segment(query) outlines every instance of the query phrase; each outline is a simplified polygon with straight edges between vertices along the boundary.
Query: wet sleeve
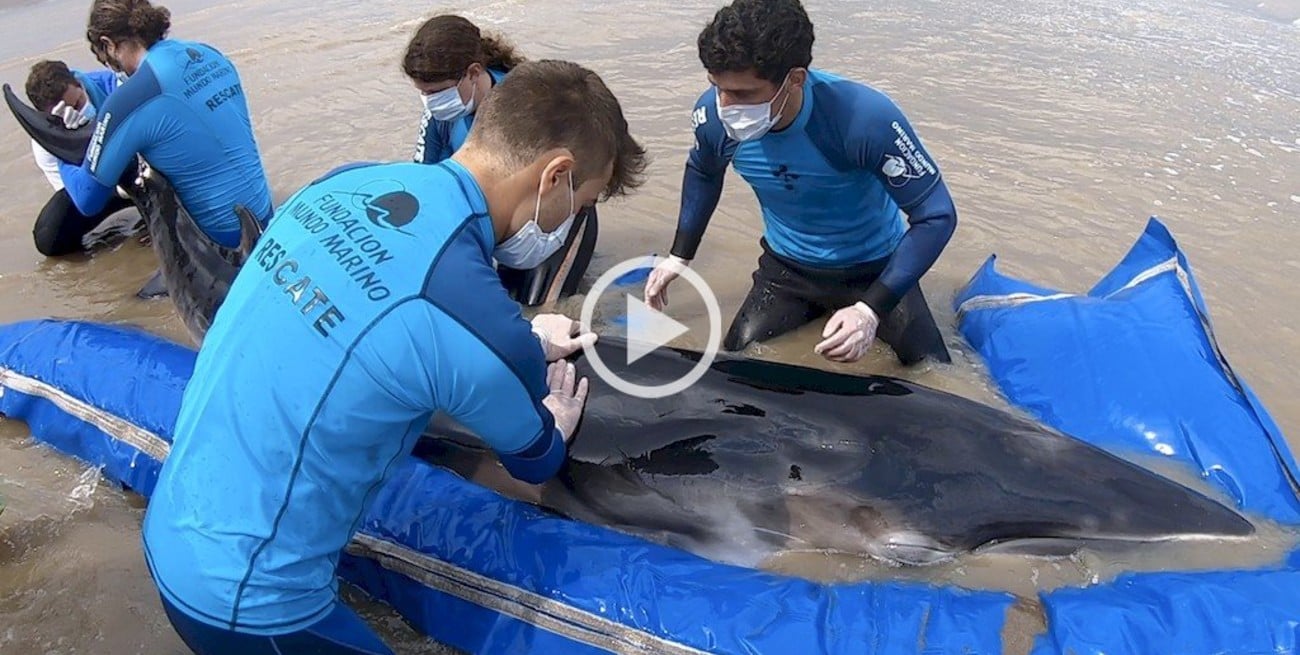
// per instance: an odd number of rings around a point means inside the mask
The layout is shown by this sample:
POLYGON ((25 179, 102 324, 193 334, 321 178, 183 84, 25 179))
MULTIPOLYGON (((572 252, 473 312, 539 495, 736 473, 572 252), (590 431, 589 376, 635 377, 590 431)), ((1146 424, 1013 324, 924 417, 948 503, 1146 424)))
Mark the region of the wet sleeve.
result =
POLYGON ((148 144, 160 141, 162 131, 172 124, 172 119, 163 114, 159 100, 162 96, 161 88, 151 69, 146 65, 110 95, 103 109, 98 112, 92 137, 82 166, 74 170, 64 169, 62 177, 71 199, 82 214, 92 215, 102 210, 128 166, 135 165, 136 157, 148 144))
POLYGON ((455 308, 441 307, 422 298, 403 302, 370 329, 356 355, 365 365, 375 383, 414 412, 431 414, 442 411, 482 439, 498 456, 513 477, 532 484, 542 483, 557 473, 566 453, 565 444, 543 402, 545 383, 541 349, 526 320, 503 317, 470 326, 451 313, 455 308))
POLYGON ((955 206, 937 165, 898 106, 883 93, 871 92, 863 94, 855 108, 847 135, 848 151, 858 165, 871 170, 906 216, 910 226, 881 275, 865 292, 862 300, 883 318, 932 266, 948 243, 956 227, 957 216, 955 206))
POLYGON ((116 74, 110 70, 105 69, 86 73, 86 75, 92 82, 98 86, 105 96, 110 96, 119 84, 116 74))
POLYGON ((431 113, 426 110, 422 118, 419 138, 414 159, 415 163, 436 164, 451 156, 452 152, 448 137, 449 131, 444 123, 434 120, 431 113))
POLYGON ((542 402, 549 392, 545 378, 547 369, 542 347, 517 304, 509 297, 478 242, 461 239, 447 247, 432 271, 424 295, 438 315, 435 377, 437 406, 475 433, 497 452, 506 469, 517 479, 538 484, 554 476, 566 456, 566 447, 552 415, 542 402))
POLYGON ((715 109, 714 92, 711 88, 698 101, 692 113, 694 136, 693 146, 689 152, 683 176, 678 224, 670 254, 689 260, 694 259, 708 224, 720 199, 729 158, 728 151, 735 146, 729 143, 715 109))
POLYGON ((550 412, 541 402, 548 392, 545 381, 545 365, 540 344, 531 331, 529 323, 521 317, 500 316, 473 327, 464 324, 448 325, 443 332, 449 335, 442 353, 447 374, 441 379, 451 382, 441 388, 442 398, 440 404, 450 416, 475 433, 496 451, 503 464, 513 477, 534 484, 546 481, 558 471, 566 453, 566 446, 550 412))
POLYGON ((62 182, 71 200, 79 212, 86 216, 93 216, 104 209, 113 193, 113 187, 101 185, 89 171, 89 159, 80 167, 70 165, 61 161, 58 166, 62 182))
MULTIPOLYGON (((515 478, 533 484, 545 482, 558 471, 566 455, 566 446, 552 416, 542 403, 545 394, 538 394, 526 378, 532 375, 542 380, 545 369, 539 360, 537 368, 525 370, 487 343, 469 344, 461 353, 453 355, 457 362, 450 365, 457 369, 456 383, 447 390, 444 407, 449 415, 476 434, 495 450, 506 469, 515 478)), ((530 341, 537 348, 537 340, 526 331, 516 338, 530 341)))

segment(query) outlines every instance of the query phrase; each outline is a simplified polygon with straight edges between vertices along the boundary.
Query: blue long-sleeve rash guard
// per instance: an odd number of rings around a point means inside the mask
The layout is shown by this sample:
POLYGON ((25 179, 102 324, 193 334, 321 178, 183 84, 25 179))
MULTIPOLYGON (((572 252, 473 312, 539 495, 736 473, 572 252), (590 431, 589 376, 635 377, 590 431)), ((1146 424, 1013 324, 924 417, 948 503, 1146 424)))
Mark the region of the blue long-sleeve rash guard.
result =
POLYGON ((692 260, 720 197, 728 163, 753 187, 761 206, 767 244, 777 254, 810 267, 841 268, 889 258, 882 273, 861 298, 881 316, 893 309, 935 262, 953 234, 957 218, 955 206, 937 166, 896 104, 879 90, 822 71, 810 70, 799 114, 788 127, 741 144, 727 137, 716 110, 716 91, 711 88, 700 97, 693 114, 695 141, 685 168, 678 227, 671 253, 692 260))

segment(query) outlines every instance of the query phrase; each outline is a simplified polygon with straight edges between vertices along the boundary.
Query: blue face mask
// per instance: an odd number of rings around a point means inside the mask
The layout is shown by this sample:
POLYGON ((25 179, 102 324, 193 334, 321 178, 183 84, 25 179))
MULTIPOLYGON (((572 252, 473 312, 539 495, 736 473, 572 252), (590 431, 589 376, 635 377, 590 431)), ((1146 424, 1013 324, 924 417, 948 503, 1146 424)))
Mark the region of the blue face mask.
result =
POLYGON ((569 184, 571 211, 568 217, 560 227, 551 233, 544 233, 538 223, 540 211, 540 192, 538 198, 534 218, 517 232, 497 246, 494 253, 495 258, 502 264, 520 270, 528 270, 536 267, 557 251, 563 244, 576 216, 572 175, 570 171, 569 184))

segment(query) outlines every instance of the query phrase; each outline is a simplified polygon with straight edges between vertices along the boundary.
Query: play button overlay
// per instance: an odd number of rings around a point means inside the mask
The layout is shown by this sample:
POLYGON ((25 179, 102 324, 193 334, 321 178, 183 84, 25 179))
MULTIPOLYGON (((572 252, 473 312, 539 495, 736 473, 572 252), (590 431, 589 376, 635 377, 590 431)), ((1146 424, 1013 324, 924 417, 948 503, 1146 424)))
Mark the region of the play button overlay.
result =
MULTIPOLYGON (((645 399, 661 398, 683 392, 702 377, 717 356, 721 338, 721 316, 718 301, 701 276, 688 266, 682 268, 672 287, 679 289, 683 281, 689 283, 699 294, 705 305, 709 321, 709 333, 703 354, 696 364, 685 376, 664 384, 648 386, 627 381, 614 374, 603 361, 595 348, 584 346, 584 351, 597 375, 603 381, 623 393, 645 399)), ((627 341, 626 364, 630 365, 691 330, 687 326, 667 315, 651 308, 642 299, 626 293, 627 341)), ((644 257, 622 261, 608 270, 597 279, 584 299, 580 318, 585 330, 590 330, 597 302, 618 278, 647 264, 644 257)), ((655 257, 652 266, 660 264, 665 258, 655 257)), ((664 310, 672 311, 671 305, 664 310)))
POLYGON ((664 314, 649 307, 646 303, 630 294, 626 294, 629 340, 626 363, 631 364, 689 331, 688 327, 664 314))

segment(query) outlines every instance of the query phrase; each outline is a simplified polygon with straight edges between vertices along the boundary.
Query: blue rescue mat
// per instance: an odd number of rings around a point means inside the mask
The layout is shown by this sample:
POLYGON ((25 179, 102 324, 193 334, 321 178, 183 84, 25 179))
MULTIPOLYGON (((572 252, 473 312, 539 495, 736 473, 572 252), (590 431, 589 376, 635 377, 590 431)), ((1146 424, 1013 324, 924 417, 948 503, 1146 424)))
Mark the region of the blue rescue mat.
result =
POLYGON ((1142 236, 1123 260, 1086 295, 1069 294, 1002 275, 995 270, 996 257, 990 257, 955 300, 960 331, 986 361, 992 378, 1010 401, 1054 428, 1125 457, 1141 454, 1164 456, 1185 463, 1235 500, 1239 508, 1289 524, 1300 524, 1300 501, 1295 492, 1300 473, 1279 429, 1245 381, 1234 373, 1215 342, 1207 310, 1188 263, 1167 229, 1153 217, 1142 236))
MULTIPOLYGON (((986 361, 991 376, 1010 401, 1051 426, 1124 456, 1137 454, 1166 456, 1190 467, 1250 513, 1293 525, 1300 523, 1296 465, 1280 430, 1243 379, 1234 373, 1215 342, 1208 312, 1188 262, 1167 229, 1154 217, 1127 256, 1086 295, 1068 294, 997 273, 991 256, 955 300, 961 332, 986 361)), ((1041 595, 1048 621, 1047 633, 1038 639, 1033 655, 1145 653, 1294 653, 1300 640, 1300 552, 1276 569, 1249 571, 1126 574, 1111 583, 1083 588, 1066 588, 1041 595)))
MULTIPOLYGON (((720 564, 605 529, 559 518, 527 504, 509 500, 412 456, 380 491, 340 566, 340 575, 395 607, 421 632, 472 653, 827 653, 1002 653, 1001 632, 1011 595, 914 584, 868 583, 829 586, 720 564)), ((42 320, 0 326, 0 414, 28 422, 34 437, 94 466, 104 466, 104 475, 148 497, 166 455, 184 387, 193 369, 195 352, 132 328, 73 321, 42 320)))
POLYGON ((1172 653, 1204 654, 1223 653, 1296 653, 1300 642, 1300 570, 1285 570, 1185 573, 1126 574, 1109 584, 1081 589, 1066 588, 1044 596, 1043 600, 1050 633, 1037 641, 1031 655, 1064 655, 1172 653))

